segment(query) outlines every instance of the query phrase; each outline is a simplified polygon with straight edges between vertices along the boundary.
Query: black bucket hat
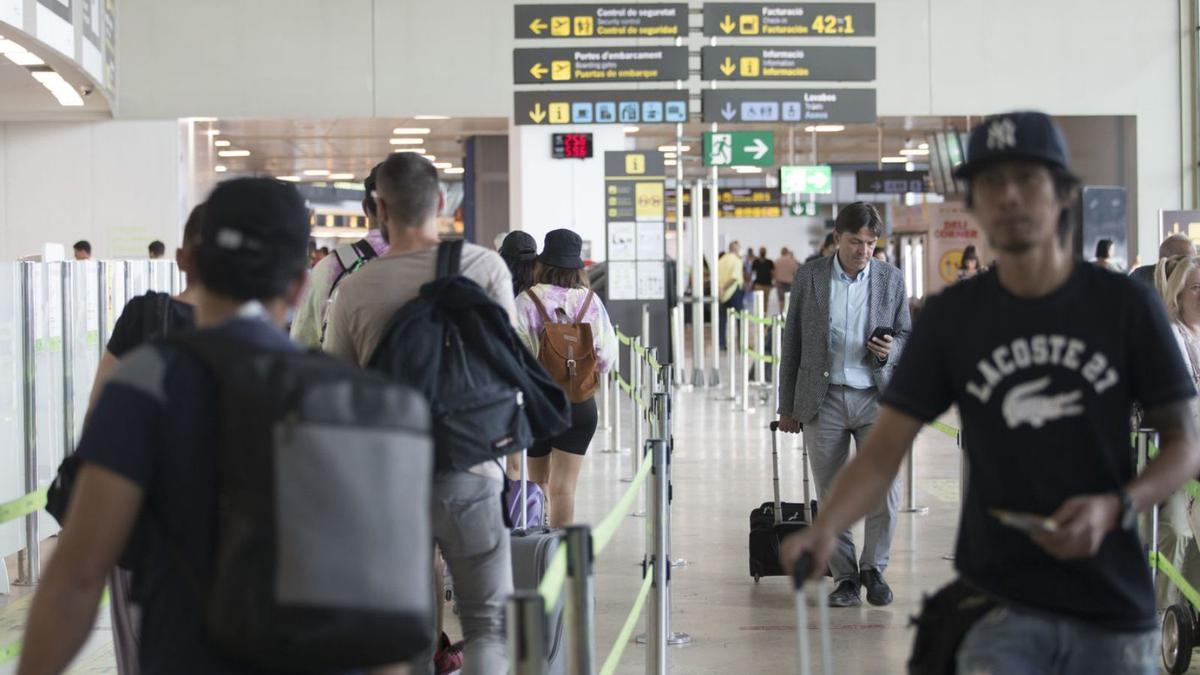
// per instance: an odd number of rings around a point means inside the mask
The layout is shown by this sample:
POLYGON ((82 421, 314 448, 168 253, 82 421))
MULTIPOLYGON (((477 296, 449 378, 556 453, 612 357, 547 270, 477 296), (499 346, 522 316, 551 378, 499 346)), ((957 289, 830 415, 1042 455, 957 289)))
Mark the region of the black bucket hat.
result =
POLYGON ((512 231, 505 236, 499 251, 500 255, 507 260, 518 261, 531 261, 537 258, 536 240, 529 234, 523 231, 512 231))
POLYGON ((577 233, 566 229, 555 229, 546 234, 543 250, 538 260, 544 264, 569 269, 581 269, 585 266, 581 256, 582 250, 582 239, 577 233))
POLYGON ((1017 111, 988 117, 972 129, 969 137, 966 161, 954 170, 955 177, 967 181, 981 169, 998 162, 1012 160, 1030 160, 1039 162, 1070 172, 1067 146, 1062 132, 1049 116, 1044 113, 1032 111, 1017 111))

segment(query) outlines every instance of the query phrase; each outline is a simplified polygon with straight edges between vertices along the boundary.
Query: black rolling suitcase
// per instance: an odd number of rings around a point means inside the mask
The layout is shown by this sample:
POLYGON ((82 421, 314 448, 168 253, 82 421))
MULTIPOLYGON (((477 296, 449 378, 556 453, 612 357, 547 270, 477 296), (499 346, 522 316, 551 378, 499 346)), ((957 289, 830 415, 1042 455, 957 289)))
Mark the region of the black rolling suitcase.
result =
POLYGON ((770 424, 772 443, 772 462, 774 501, 764 503, 750 513, 749 556, 749 570, 756 583, 763 577, 785 575, 780 560, 780 542, 788 535, 798 531, 812 523, 817 513, 816 500, 810 500, 807 449, 802 450, 804 503, 785 503, 780 500, 778 449, 778 421, 770 424))

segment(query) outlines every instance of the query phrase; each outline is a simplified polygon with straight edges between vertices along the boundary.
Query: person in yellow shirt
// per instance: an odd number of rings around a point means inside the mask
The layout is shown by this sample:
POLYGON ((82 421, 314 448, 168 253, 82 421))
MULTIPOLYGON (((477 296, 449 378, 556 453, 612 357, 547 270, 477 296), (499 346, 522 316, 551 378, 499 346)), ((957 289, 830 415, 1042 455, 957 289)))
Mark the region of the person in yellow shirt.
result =
POLYGON ((719 346, 722 351, 726 350, 727 313, 729 308, 741 309, 743 300, 743 261, 740 255, 740 245, 737 241, 730 243, 728 252, 718 260, 718 277, 720 296, 720 315, 719 346))

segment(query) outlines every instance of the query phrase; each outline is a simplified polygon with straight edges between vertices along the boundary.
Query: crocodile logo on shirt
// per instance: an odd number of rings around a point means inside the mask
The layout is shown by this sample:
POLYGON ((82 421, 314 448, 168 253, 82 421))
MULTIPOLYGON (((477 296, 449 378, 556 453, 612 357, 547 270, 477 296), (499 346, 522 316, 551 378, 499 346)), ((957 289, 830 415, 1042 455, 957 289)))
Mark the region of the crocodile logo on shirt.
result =
POLYGON ((1002 413, 1009 428, 1014 430, 1023 424, 1028 424, 1034 429, 1039 429, 1049 422, 1068 417, 1082 415, 1085 409, 1080 403, 1083 394, 1081 390, 1051 395, 1042 393, 1050 386, 1051 378, 1047 376, 1015 386, 1005 396, 1002 406, 1002 413))

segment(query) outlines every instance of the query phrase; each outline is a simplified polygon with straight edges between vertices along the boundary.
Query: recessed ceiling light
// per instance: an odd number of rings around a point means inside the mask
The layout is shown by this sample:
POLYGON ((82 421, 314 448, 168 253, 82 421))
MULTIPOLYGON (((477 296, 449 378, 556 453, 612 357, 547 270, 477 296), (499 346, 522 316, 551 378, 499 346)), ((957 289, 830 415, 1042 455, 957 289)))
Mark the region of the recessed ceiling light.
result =
POLYGON ((419 154, 425 154, 426 150, 425 148, 407 147, 393 149, 393 153, 400 153, 409 152, 419 154))
POLYGON ((447 169, 453 167, 453 163, 447 162, 434 162, 434 166, 439 169, 447 169))
POLYGON ((458 174, 463 174, 465 171, 465 169, 461 167, 454 167, 450 168, 444 169, 444 173, 449 174, 457 175, 458 174))
POLYGON ((314 169, 312 170, 304 170, 302 175, 309 176, 320 177, 324 176, 328 176, 330 172, 325 169, 314 169))
POLYGON ((686 145, 677 146, 675 145, 664 145, 657 147, 658 151, 663 152, 687 152, 691 150, 690 146, 686 145))
POLYGON ((751 166, 732 166, 733 170, 738 173, 752 174, 761 173, 763 171, 761 167, 751 166))
POLYGON ((432 162, 436 161, 437 157, 435 155, 429 154, 422 154, 422 158, 423 157, 431 162, 432 162))
POLYGON ((218 156, 223 157, 247 157, 251 155, 251 152, 248 150, 224 150, 218 152, 218 156))
POLYGON ((346 181, 355 179, 355 174, 351 173, 333 173, 328 176, 329 180, 340 181, 346 181))
POLYGON ((83 100, 79 93, 58 73, 52 70, 31 71, 33 77, 50 91, 61 106, 83 106, 83 100))
POLYGON ((664 152, 664 158, 667 159, 673 159, 677 158, 677 153, 673 152, 664 152))
POLYGON ((420 120, 448 120, 453 118, 448 116, 438 115, 416 115, 413 119, 420 120))
POLYGON ((214 171, 218 173, 223 173, 227 171, 227 167, 223 165, 217 165, 214 167, 214 171))
POLYGON ((631 134, 636 133, 640 131, 640 127, 636 126, 625 126, 622 131, 627 134, 631 134))
POLYGON ((882 157, 880 161, 883 163, 907 163, 911 160, 907 157, 903 156, 892 156, 888 157, 882 157))
POLYGON ((915 148, 917 149, 910 148, 900 149, 899 153, 900 155, 911 156, 925 156, 929 155, 929 150, 925 149, 915 148))
POLYGON ((300 177, 292 175, 288 175, 286 176, 277 176, 277 179, 281 181, 292 182, 300 182, 300 177))
POLYGON ((920 143, 918 146, 919 149, 924 150, 928 150, 929 148, 929 144, 927 143, 920 143))
POLYGON ((431 133, 431 129, 427 128, 394 128, 392 133, 397 136, 410 135, 423 135, 431 133))
POLYGON ((677 160, 671 159, 666 159, 668 160, 664 160, 664 165, 667 166, 676 166, 677 164, 677 160))
POLYGON ((231 145, 231 141, 227 140, 217 140, 213 142, 215 147, 228 147, 231 145))
POLYGON ((805 127, 805 131, 810 133, 814 132, 821 133, 832 133, 844 131, 845 127, 844 125, 830 124, 832 125, 817 125, 805 127))
POLYGON ((422 145, 425 141, 420 138, 391 138, 389 142, 392 145, 422 145))
POLYGON ((6 52, 4 55, 12 62, 17 65, 24 66, 37 66, 44 65, 44 61, 36 55, 26 51, 20 52, 6 52))

